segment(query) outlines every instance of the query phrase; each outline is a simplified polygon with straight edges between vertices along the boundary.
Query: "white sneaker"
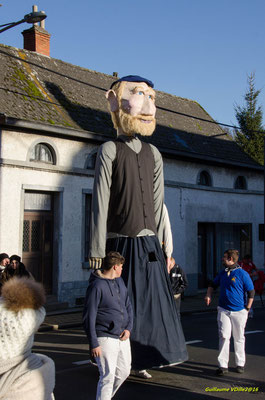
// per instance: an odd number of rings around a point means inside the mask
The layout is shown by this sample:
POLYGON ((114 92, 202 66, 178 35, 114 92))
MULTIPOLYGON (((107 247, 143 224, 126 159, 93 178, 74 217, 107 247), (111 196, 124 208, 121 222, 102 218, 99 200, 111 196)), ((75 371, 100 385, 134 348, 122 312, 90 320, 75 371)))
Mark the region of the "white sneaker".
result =
POLYGON ((136 370, 135 373, 136 376, 146 379, 148 379, 152 378, 152 375, 150 374, 145 370, 136 370))

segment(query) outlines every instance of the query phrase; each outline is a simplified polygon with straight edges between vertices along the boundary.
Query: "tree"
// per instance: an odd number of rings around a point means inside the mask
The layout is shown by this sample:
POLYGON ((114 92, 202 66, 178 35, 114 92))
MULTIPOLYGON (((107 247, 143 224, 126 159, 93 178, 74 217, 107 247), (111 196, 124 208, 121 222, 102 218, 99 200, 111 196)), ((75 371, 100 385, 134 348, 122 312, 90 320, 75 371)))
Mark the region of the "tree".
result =
POLYGON ((255 73, 251 73, 248 77, 248 90, 244 97, 246 105, 242 106, 236 105, 235 108, 235 113, 240 129, 241 130, 235 130, 235 140, 244 151, 251 157, 260 164, 264 165, 264 136, 265 132, 262 123, 263 114, 261 106, 258 106, 257 103, 258 97, 260 93, 260 90, 255 90, 255 73))

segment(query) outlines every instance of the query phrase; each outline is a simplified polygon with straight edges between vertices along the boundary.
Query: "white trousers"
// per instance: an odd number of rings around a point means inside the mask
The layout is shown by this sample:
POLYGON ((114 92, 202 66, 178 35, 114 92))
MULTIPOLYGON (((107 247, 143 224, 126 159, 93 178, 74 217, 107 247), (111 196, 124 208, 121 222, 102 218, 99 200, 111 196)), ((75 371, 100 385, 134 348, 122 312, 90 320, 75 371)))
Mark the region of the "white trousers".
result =
POLYGON ((100 376, 97 388, 97 393, 96 400, 110 400, 114 395, 121 385, 126 379, 129 376, 131 368, 131 357, 130 340, 121 341, 121 340, 109 337, 98 337, 98 341, 102 351, 102 355, 96 358, 100 376))
POLYGON ((218 361, 219 367, 224 368, 228 368, 229 356, 230 344, 231 332, 234 340, 235 360, 236 366, 240 366, 244 367, 245 363, 245 337, 244 333, 248 315, 246 308, 240 311, 230 311, 218 306, 218 316, 217 316, 219 336, 219 350, 218 361))

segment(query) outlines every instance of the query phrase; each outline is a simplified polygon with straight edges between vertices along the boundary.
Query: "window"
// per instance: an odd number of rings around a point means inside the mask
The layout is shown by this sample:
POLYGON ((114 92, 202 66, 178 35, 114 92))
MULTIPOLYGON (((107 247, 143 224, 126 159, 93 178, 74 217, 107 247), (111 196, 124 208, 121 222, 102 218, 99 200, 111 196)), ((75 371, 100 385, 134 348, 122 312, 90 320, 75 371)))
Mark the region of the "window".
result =
POLYGON ((52 198, 51 194, 47 193, 27 192, 25 192, 24 199, 24 209, 28 211, 37 211, 35 210, 42 211, 51 211, 52 209, 52 198))
POLYGON ((45 163, 51 164, 55 164, 55 158, 54 153, 51 147, 44 143, 38 143, 32 150, 30 156, 30 161, 45 163))
POLYGON ((236 178, 235 185, 235 189, 245 190, 247 189, 247 185, 246 178, 243 176, 239 176, 236 178))
POLYGON ((97 153, 98 149, 94 149, 88 156, 86 161, 85 168, 88 169, 94 170, 95 168, 96 161, 97 155, 97 153))
POLYGON ((210 174, 205 170, 204 170, 200 172, 198 176, 197 183, 199 185, 208 186, 212 186, 212 182, 210 174))
POLYGON ((259 224, 259 241, 264 241, 264 224, 259 224))

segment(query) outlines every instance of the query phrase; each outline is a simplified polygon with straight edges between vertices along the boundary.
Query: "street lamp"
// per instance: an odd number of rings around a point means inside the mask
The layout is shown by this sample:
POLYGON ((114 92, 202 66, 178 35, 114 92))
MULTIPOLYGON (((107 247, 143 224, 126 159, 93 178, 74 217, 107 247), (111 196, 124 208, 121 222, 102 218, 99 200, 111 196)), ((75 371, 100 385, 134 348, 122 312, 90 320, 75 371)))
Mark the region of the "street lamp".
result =
POLYGON ((25 22, 32 24, 37 23, 45 19, 47 16, 44 11, 34 11, 30 13, 25 15, 24 18, 19 21, 0 25, 0 27, 5 27, 1 29, 0 28, 0 33, 15 26, 25 22))

